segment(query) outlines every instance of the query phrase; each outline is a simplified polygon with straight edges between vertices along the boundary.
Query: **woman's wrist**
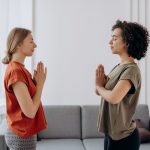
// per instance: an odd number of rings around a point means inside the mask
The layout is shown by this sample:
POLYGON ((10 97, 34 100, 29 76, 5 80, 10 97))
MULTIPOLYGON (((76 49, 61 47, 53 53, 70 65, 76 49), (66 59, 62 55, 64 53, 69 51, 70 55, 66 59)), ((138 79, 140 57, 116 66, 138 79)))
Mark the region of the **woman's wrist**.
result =
POLYGON ((101 94, 104 89, 104 87, 102 86, 97 85, 96 88, 96 89, 99 94, 100 96, 101 94))
POLYGON ((37 84, 36 86, 37 90, 38 90, 42 91, 43 87, 43 85, 41 85, 37 84))
POLYGON ((101 85, 96 85, 96 89, 103 88, 105 87, 101 85))

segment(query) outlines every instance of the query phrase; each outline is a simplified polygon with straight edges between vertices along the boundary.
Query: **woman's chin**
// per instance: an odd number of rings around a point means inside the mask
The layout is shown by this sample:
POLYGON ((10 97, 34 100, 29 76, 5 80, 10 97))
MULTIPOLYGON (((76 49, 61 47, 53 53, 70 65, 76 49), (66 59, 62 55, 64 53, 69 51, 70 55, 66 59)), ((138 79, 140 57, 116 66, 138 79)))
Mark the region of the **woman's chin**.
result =
POLYGON ((115 55, 115 51, 111 49, 113 55, 114 53, 115 55))
POLYGON ((117 52, 115 50, 111 49, 112 53, 113 54, 117 54, 117 52))
POLYGON ((29 54, 26 56, 30 57, 33 56, 33 53, 29 54))

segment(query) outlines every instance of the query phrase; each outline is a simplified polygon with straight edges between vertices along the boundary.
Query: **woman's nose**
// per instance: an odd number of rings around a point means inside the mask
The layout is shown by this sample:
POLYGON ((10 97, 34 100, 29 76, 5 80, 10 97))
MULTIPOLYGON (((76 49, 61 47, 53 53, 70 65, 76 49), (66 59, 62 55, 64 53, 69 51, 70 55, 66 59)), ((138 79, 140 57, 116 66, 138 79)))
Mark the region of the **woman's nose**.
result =
POLYGON ((111 41, 110 39, 109 44, 112 45, 112 40, 111 41))
POLYGON ((35 49, 37 46, 35 42, 34 45, 35 49))

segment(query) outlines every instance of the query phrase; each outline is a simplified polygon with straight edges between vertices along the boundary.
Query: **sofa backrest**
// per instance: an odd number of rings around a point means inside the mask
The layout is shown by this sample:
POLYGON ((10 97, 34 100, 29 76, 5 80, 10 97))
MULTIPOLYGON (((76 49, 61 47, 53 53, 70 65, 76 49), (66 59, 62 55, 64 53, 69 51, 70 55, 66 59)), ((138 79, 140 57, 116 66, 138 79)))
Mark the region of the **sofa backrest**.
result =
POLYGON ((82 107, 82 137, 83 139, 90 138, 95 138, 104 137, 104 134, 103 133, 99 133, 98 131, 97 124, 98 115, 99 107, 98 105, 85 105, 83 106, 82 107))
MULTIPOLYGON (((93 138, 104 137, 104 134, 102 133, 98 133, 97 124, 98 115, 99 107, 98 105, 84 105, 86 106, 82 106, 82 138, 84 139, 89 138, 93 138)), ((137 107, 134 117, 134 119, 140 119, 141 121, 149 131, 150 129, 150 121, 148 105, 144 104, 139 104, 137 107)))
POLYGON ((47 124, 47 128, 39 133, 38 134, 39 138, 51 138, 55 139, 60 138, 81 138, 81 107, 79 106, 74 106, 76 105, 71 106, 67 105, 63 106, 62 105, 60 106, 42 106, 44 107, 44 111, 46 116, 47 124))
MULTIPOLYGON (((99 105, 88 105, 80 106, 70 105, 72 106, 67 105, 63 106, 61 105, 59 106, 43 106, 44 108, 45 113, 47 122, 47 128, 39 133, 38 134, 39 138, 50 138, 54 139, 59 138, 75 138, 79 139, 94 138, 100 138, 104 137, 104 133, 99 133, 97 127, 97 121, 98 117, 99 105)), ((150 130, 150 119, 149 114, 148 105, 144 104, 139 104, 137 107, 134 117, 136 119, 140 119, 147 129, 150 130)))
POLYGON ((144 104, 139 104, 137 107, 134 117, 136 119, 140 119, 141 121, 144 125, 146 129, 150 130, 150 121, 149 110, 148 105, 144 104))

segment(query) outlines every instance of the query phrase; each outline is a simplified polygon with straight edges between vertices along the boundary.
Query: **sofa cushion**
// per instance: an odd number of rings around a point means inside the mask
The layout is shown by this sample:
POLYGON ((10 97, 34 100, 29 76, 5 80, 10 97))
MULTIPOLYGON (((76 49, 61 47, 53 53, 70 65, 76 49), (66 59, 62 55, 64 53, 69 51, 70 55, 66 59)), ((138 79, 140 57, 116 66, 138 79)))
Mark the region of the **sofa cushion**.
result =
POLYGON ((37 142, 37 150, 84 150, 84 148, 83 144, 80 139, 42 139, 41 141, 37 142))
POLYGON ((61 138, 81 138, 81 115, 80 117, 81 111, 80 113, 81 109, 80 106, 76 106, 74 105, 72 106, 68 105, 64 106, 60 105, 62 106, 43 106, 46 117, 47 123, 47 128, 39 133, 38 132, 38 137, 41 138, 54 138, 52 139, 61 138))
POLYGON ((140 119, 146 129, 150 131, 150 122, 149 117, 150 119, 149 114, 149 112, 148 105, 144 104, 139 104, 137 107, 134 117, 134 119, 140 119))
POLYGON ((150 143, 143 143, 140 145, 140 149, 138 150, 149 150, 150 148, 150 143))
POLYGON ((89 139, 84 139, 83 142, 84 146, 86 150, 104 150, 104 139, 102 138, 93 138, 89 139))
POLYGON ((83 139, 88 138, 93 138, 104 137, 104 134, 103 133, 99 133, 98 131, 97 124, 98 115, 99 107, 98 105, 85 105, 83 106, 82 107, 82 137, 83 139))

